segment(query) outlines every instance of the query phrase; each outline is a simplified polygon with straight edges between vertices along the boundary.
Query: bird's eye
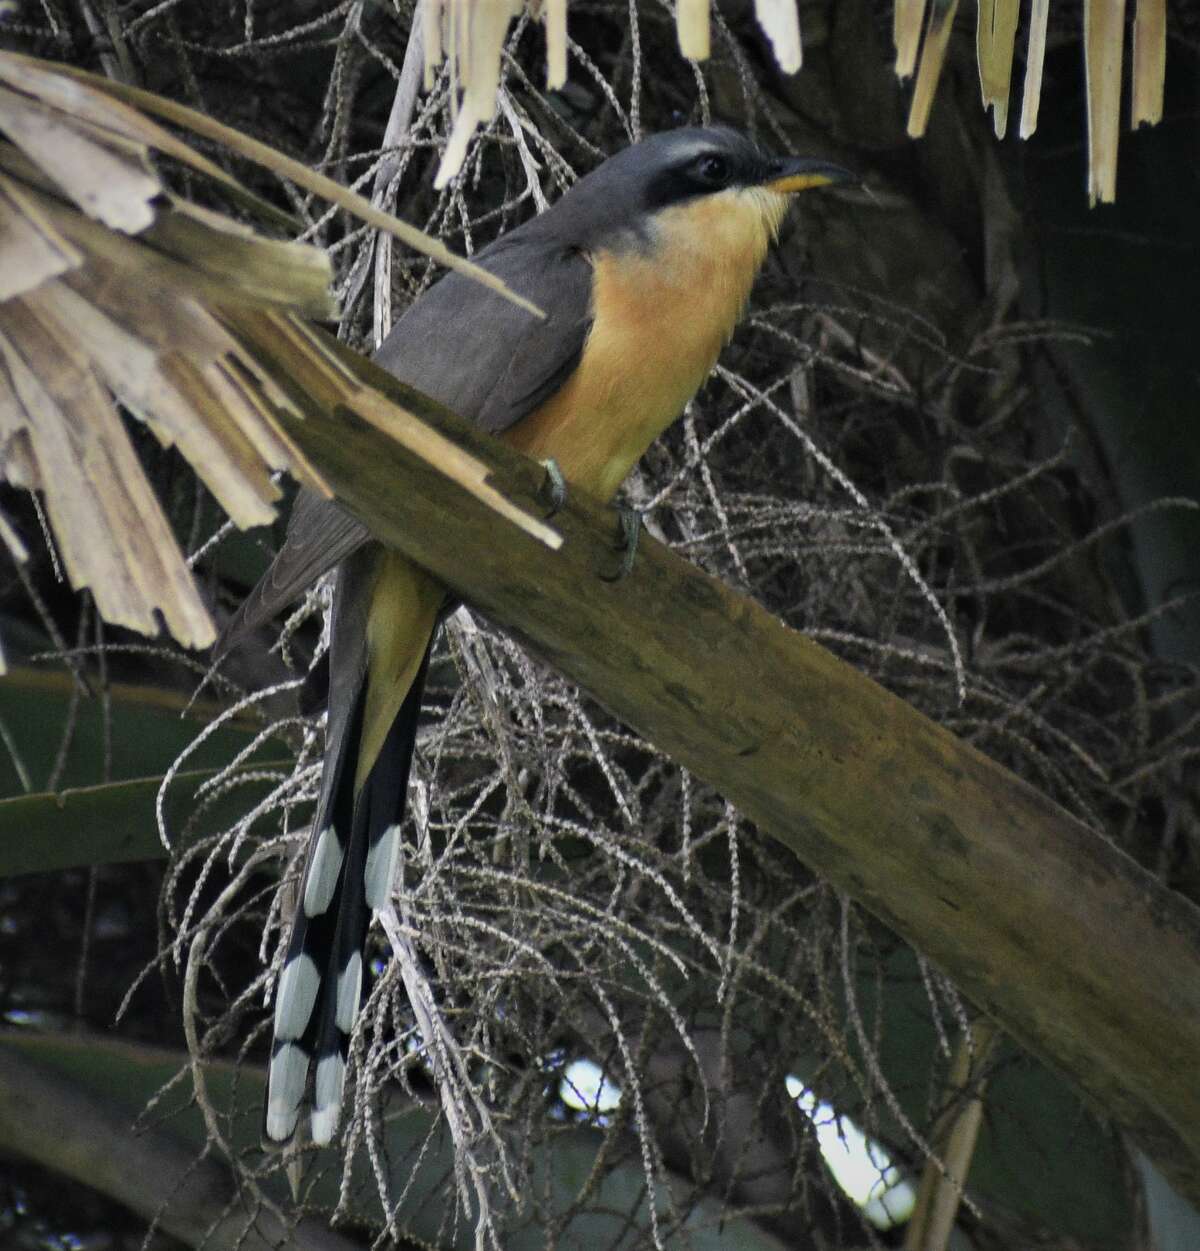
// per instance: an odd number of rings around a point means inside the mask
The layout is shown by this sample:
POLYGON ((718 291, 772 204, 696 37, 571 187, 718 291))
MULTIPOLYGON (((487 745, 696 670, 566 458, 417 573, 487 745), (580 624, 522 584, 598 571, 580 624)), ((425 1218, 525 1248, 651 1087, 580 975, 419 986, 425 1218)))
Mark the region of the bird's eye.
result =
POLYGON ((722 186, 728 181, 730 173, 729 163, 726 158, 720 155, 710 154, 700 158, 696 165, 696 171, 700 180, 711 186, 722 186))

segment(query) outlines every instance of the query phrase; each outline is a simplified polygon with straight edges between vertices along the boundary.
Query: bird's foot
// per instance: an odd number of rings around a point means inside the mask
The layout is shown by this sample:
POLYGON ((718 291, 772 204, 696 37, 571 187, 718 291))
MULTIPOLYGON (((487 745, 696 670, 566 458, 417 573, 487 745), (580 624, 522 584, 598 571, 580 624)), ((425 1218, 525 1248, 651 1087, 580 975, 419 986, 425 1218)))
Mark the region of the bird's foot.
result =
POLYGON ((565 506, 568 494, 567 481, 555 458, 547 458, 541 462, 545 470, 546 475, 538 493, 551 507, 547 517, 552 517, 565 506))
POLYGON ((618 537, 615 547, 621 554, 621 562, 616 572, 610 575, 600 574, 601 580, 608 582, 618 582, 629 576, 633 568, 642 525, 642 513, 636 509, 626 506, 619 506, 617 510, 618 514, 618 537))

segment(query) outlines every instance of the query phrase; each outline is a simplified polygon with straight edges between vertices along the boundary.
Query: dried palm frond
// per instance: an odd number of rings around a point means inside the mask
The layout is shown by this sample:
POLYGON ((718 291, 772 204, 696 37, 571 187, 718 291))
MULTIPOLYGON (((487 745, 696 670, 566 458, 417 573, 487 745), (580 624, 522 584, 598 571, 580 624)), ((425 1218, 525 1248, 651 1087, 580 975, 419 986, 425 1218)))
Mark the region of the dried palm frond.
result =
MULTIPOLYGON (((434 70, 445 58, 452 80, 462 89, 453 128, 439 167, 435 186, 444 187, 461 169, 472 133, 495 114, 502 52, 509 25, 527 9, 541 16, 547 28, 547 86, 557 89, 566 78, 566 0, 512 0, 483 4, 470 0, 425 0, 422 6, 426 86, 432 87, 434 70)), ((1085 0, 1084 25, 1088 72, 1089 196, 1092 202, 1114 200, 1125 0, 1085 0)), ((894 35, 897 77, 908 79, 919 66, 909 117, 908 130, 913 137, 924 135, 958 7, 956 0, 894 0, 894 35)), ((1006 134, 1014 53, 1022 0, 981 0, 976 7, 976 47, 983 108, 992 110, 997 138, 1006 134)), ((1153 124, 1161 119, 1166 45, 1166 0, 1139 0, 1134 28, 1132 125, 1153 124)), ((755 13, 784 73, 798 72, 802 63, 802 41, 796 0, 756 0, 755 13)), ((1026 139, 1036 128, 1050 0, 1031 0, 1020 135, 1026 139)), ((679 47, 684 56, 699 61, 710 56, 709 0, 680 0, 675 9, 679 47)))
MULTIPOLYGON (((1125 0, 1084 0, 1083 15, 1087 73, 1088 193, 1091 204, 1115 200, 1124 32, 1125 0)), ((992 109, 997 137, 1005 135, 1016 38, 1022 7, 1020 0, 981 0, 976 7, 976 48, 983 107, 992 109)), ((1133 30, 1133 66, 1132 125, 1153 124, 1161 119, 1165 70, 1166 0, 1139 0, 1133 30)), ((930 0, 929 14, 909 118, 908 133, 916 138, 924 134, 958 4, 956 0, 930 0)), ((1020 138, 1028 138, 1036 129, 1049 15, 1049 0, 1030 0, 1020 138)), ((897 76, 905 78, 913 74, 926 6, 924 0, 895 0, 894 36, 897 76)))
MULTIPOLYGON (((288 403, 265 367, 231 334, 227 323, 241 308, 274 309, 322 319, 337 316, 328 258, 316 247, 267 239, 224 215, 183 201, 170 192, 149 158, 159 152, 209 177, 239 203, 276 222, 289 220, 129 104, 110 95, 118 90, 324 194, 441 260, 478 276, 481 271, 449 253, 439 241, 382 214, 350 192, 248 138, 155 97, 12 54, 0 54, 0 178, 0 475, 13 485, 41 492, 71 586, 90 589, 104 619, 148 634, 158 633, 157 611, 180 644, 204 648, 215 638, 214 626, 121 422, 118 403, 144 422, 164 446, 176 446, 240 528, 271 522, 280 490, 273 477, 283 470, 324 494, 325 486, 276 419, 288 403)), ((5 542, 18 560, 26 554, 7 526, 5 542)))
POLYGON ((11 484, 40 491, 71 585, 90 588, 105 619, 150 634, 157 632, 156 610, 181 644, 199 648, 213 641, 214 627, 121 423, 117 400, 142 419, 165 446, 177 445, 237 525, 250 526, 271 521, 279 492, 270 475, 285 469, 320 490, 320 481, 265 404, 284 402, 214 316, 208 301, 295 305, 316 316, 332 316, 328 262, 316 248, 261 239, 231 220, 186 204, 170 194, 148 158, 154 149, 228 182, 229 178, 137 112, 91 88, 23 58, 0 57, 0 183, 0 441, 0 471, 11 484))

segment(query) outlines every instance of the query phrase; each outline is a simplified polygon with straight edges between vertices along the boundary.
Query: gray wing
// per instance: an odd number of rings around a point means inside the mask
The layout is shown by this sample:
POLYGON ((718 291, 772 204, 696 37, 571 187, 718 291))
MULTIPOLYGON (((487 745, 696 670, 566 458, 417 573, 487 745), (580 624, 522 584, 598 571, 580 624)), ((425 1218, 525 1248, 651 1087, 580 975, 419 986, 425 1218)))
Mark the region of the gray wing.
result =
POLYGON ((562 386, 579 361, 591 322, 591 264, 581 251, 521 227, 479 254, 478 262, 542 308, 547 315, 543 321, 461 274, 450 273, 422 296, 398 322, 374 358, 397 378, 493 433, 501 432, 529 413, 562 386))
MULTIPOLYGON (((508 428, 560 388, 578 363, 590 325, 591 265, 581 252, 539 235, 537 219, 482 251, 476 260, 547 312, 543 321, 472 280, 451 272, 420 297, 397 323, 377 353, 376 362, 404 382, 494 434, 508 428)), ((277 557, 222 632, 214 654, 220 655, 297 598, 312 582, 370 540, 369 530, 339 506, 303 489, 296 498, 285 541, 277 557)))

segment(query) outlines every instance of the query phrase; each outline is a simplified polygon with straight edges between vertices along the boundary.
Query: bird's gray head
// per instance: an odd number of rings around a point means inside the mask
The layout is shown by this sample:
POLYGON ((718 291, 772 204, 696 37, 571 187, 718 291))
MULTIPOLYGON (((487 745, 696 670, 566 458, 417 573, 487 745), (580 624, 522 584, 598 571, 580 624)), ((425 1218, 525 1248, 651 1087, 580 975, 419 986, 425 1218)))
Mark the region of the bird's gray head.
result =
POLYGON ((769 231, 775 231, 791 194, 806 188, 858 180, 843 168, 811 157, 771 157, 746 136, 727 127, 693 127, 658 133, 619 152, 576 183, 542 219, 546 230, 581 247, 618 246, 623 237, 630 243, 647 242, 661 213, 716 196, 744 200, 764 213, 769 231))

